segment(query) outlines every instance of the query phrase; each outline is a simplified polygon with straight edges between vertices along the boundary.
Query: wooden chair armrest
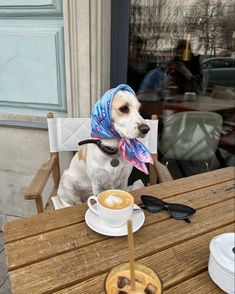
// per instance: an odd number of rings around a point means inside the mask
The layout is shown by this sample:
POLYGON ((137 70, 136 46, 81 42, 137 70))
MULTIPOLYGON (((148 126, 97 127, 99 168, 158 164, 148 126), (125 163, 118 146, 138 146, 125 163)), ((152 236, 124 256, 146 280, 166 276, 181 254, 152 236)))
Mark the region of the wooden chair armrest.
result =
POLYGON ((56 163, 56 156, 51 155, 53 156, 47 162, 42 165, 34 177, 32 181, 26 191, 24 197, 26 200, 30 200, 38 198, 41 194, 44 188, 51 173, 53 168, 56 163))
POLYGON ((174 180, 171 174, 166 166, 161 163, 157 160, 157 156, 155 156, 157 155, 153 156, 154 166, 156 172, 159 180, 159 183, 166 182, 166 181, 170 181, 174 180))

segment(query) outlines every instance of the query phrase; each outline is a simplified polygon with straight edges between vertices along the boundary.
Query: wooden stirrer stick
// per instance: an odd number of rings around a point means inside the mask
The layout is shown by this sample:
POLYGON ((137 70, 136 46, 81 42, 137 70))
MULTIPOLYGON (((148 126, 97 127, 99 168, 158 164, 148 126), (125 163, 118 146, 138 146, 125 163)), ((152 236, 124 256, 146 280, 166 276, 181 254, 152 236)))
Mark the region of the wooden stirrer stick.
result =
POLYGON ((132 225, 132 221, 130 220, 128 220, 128 250, 129 256, 130 272, 131 286, 131 290, 134 291, 136 290, 135 281, 135 273, 134 256, 134 247, 133 236, 132 225))

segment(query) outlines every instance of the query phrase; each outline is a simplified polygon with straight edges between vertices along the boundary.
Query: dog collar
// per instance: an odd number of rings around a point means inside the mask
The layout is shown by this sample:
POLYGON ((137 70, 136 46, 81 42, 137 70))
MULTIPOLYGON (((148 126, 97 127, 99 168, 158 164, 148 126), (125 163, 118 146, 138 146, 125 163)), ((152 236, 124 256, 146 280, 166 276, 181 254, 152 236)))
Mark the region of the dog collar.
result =
POLYGON ((97 145, 100 149, 102 151, 108 155, 117 155, 119 153, 118 148, 119 147, 112 147, 105 145, 103 145, 101 140, 97 139, 88 139, 86 140, 81 141, 77 144, 80 146, 86 144, 92 143, 97 145))
POLYGON ((116 155, 120 152, 118 152, 118 147, 112 147, 105 145, 103 145, 101 140, 97 139, 89 139, 81 141, 77 144, 80 146, 86 144, 92 143, 97 145, 100 149, 102 151, 106 154, 109 155, 114 155, 114 156, 115 157, 111 159, 110 163, 112 167, 117 167, 119 164, 119 159, 115 156, 116 155))

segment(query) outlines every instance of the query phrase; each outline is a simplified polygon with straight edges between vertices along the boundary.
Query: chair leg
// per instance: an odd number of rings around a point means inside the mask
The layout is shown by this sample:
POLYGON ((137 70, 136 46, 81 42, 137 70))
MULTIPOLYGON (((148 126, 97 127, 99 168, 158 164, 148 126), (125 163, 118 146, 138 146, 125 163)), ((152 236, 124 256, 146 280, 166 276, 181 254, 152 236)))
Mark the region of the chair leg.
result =
POLYGON ((218 161, 221 166, 221 168, 227 167, 227 164, 225 160, 221 154, 220 149, 219 151, 218 147, 215 153, 215 155, 218 161))
MULTIPOLYGON (((150 185, 152 185, 156 184, 158 179, 158 174, 157 176, 156 170, 154 166, 155 165, 150 164, 149 169, 149 179, 150 185)), ((154 162, 158 159, 157 158, 156 154, 151 154, 153 159, 153 163, 154 162)))
POLYGON ((186 177, 187 175, 184 170, 184 169, 181 164, 179 160, 175 160, 175 161, 177 164, 181 173, 182 173, 183 177, 186 177))
POLYGON ((52 171, 53 179, 54 183, 54 187, 57 188, 58 188, 60 179, 60 173, 59 160, 59 156, 58 152, 54 153, 51 153, 51 156, 54 156, 56 159, 56 163, 53 168, 52 171))
POLYGON ((209 171, 209 166, 208 162, 205 162, 206 167, 207 171, 208 173, 209 171))
POLYGON ((39 194, 37 198, 35 200, 37 212, 39 215, 39 213, 43 213, 44 211, 42 199, 42 196, 39 194))

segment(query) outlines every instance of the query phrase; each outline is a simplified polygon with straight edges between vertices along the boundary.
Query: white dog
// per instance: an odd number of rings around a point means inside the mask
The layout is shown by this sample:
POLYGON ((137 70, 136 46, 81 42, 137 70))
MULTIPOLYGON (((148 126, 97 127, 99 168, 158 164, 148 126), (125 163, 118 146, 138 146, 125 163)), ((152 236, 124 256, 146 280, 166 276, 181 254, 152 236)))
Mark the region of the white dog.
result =
MULTIPOLYGON (((93 143, 82 145, 72 160, 68 169, 64 171, 60 181, 58 192, 60 199, 70 204, 75 204, 86 200, 91 195, 98 195, 101 191, 109 189, 119 189, 126 190, 127 186, 128 178, 133 168, 133 164, 126 160, 118 150, 119 143, 121 138, 130 139, 135 139, 139 137, 143 137, 149 132, 149 127, 139 113, 140 105, 132 89, 126 85, 119 85, 116 89, 113 96, 107 104, 110 109, 99 108, 104 113, 103 116, 105 120, 109 110, 112 123, 113 133, 117 135, 112 138, 100 138, 100 147, 93 143)), ((100 121, 103 119, 98 114, 98 123, 93 123, 91 128, 99 128, 95 135, 99 134, 100 121)), ((97 103, 101 103, 101 99, 106 99, 102 97, 97 103)))

